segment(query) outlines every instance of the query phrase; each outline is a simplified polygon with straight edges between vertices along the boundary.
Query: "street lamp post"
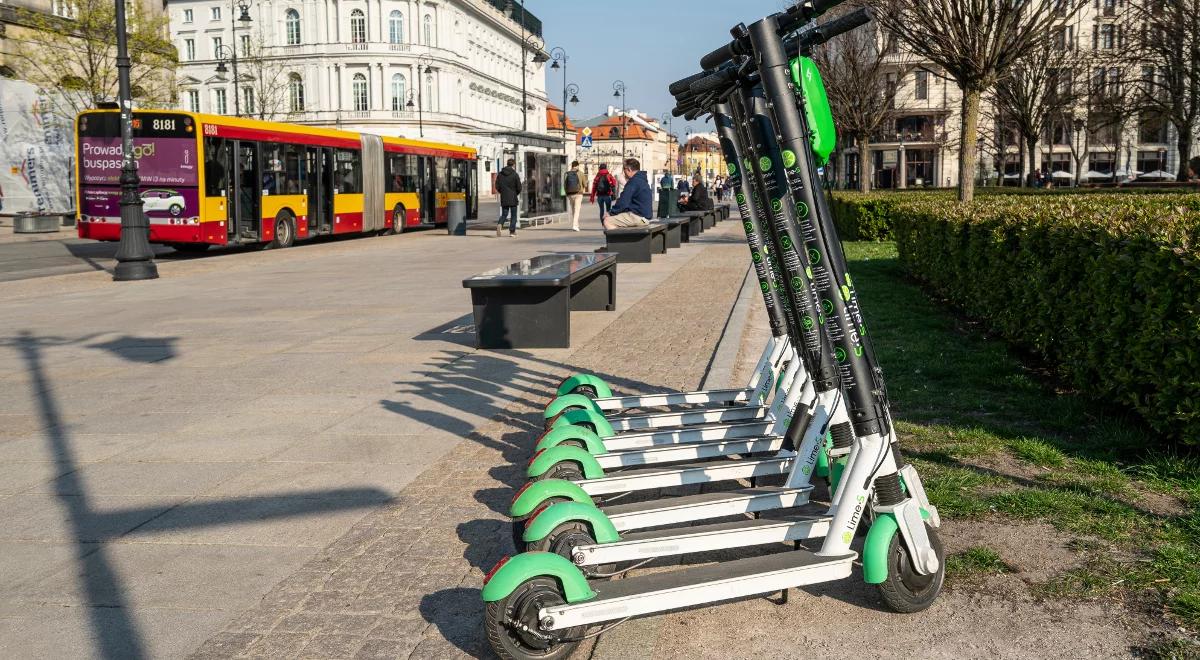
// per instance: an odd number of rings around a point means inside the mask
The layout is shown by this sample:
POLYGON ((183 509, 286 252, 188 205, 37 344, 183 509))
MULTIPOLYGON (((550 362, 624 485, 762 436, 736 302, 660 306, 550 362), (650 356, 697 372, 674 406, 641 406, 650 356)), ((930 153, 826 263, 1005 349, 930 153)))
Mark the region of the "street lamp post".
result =
POLYGON ((673 119, 671 114, 668 112, 662 114, 660 120, 666 127, 668 143, 668 156, 667 171, 672 174, 674 173, 675 160, 674 153, 674 137, 671 133, 671 128, 673 119))
POLYGON ((618 80, 613 83, 614 97, 620 97, 622 102, 621 121, 621 129, 622 151, 621 159, 623 164, 626 157, 626 131, 627 127, 626 106, 626 87, 622 80, 618 80))
MULTIPOLYGON (((1074 130, 1074 145, 1082 152, 1083 146, 1080 142, 1080 135, 1084 129, 1085 123, 1084 118, 1076 116, 1072 121, 1072 127, 1074 130)), ((1082 177, 1082 157, 1078 157, 1075 163, 1075 186, 1079 187, 1082 177)))
MULTIPOLYGON (((252 19, 248 12, 250 5, 249 0, 242 0, 230 3, 231 37, 233 43, 219 46, 213 56, 219 61, 215 72, 222 74, 226 73, 225 60, 231 61, 233 80, 233 91, 235 111, 235 116, 240 117, 240 108, 238 82, 238 67, 237 44, 238 40, 237 27, 239 22, 248 26, 252 19), (234 8, 239 9, 238 18, 234 18, 234 8)), ((253 109, 248 107, 248 112, 253 113, 253 109)))
POLYGON ((560 61, 563 74, 562 117, 562 131, 564 142, 566 139, 566 108, 568 101, 568 95, 570 95, 570 102, 576 105, 579 101, 577 96, 579 89, 578 85, 572 83, 568 84, 567 79, 567 68, 568 58, 565 50, 560 47, 555 47, 551 52, 551 56, 553 61, 550 68, 556 70, 560 68, 560 61))
MULTIPOLYGON (((422 75, 426 76, 427 80, 431 81, 433 72, 432 63, 432 58, 426 55, 421 55, 418 59, 418 64, 416 70, 415 83, 417 87, 417 103, 419 123, 419 133, 420 137, 424 138, 423 127, 423 86, 422 75)), ((410 89, 406 107, 410 109, 413 107, 413 95, 410 89)))
POLYGON ((143 204, 139 194, 140 179, 133 151, 132 103, 130 77, 130 61, 127 44, 125 0, 115 0, 115 15, 117 38, 116 66, 118 71, 118 85, 122 146, 122 169, 119 181, 121 186, 120 211, 121 222, 120 237, 113 277, 114 281, 128 281, 154 279, 159 277, 148 240, 149 222, 143 211, 143 204))

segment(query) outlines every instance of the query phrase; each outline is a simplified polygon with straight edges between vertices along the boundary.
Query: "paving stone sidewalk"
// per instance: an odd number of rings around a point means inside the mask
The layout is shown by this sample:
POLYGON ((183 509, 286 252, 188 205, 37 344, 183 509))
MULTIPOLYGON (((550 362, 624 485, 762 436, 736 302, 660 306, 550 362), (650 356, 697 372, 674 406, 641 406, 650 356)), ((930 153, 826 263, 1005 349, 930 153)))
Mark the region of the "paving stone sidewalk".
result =
MULTIPOLYGON (((628 393, 696 387, 705 374, 743 280, 746 248, 732 240, 708 247, 566 360, 511 374, 526 395, 511 401, 505 408, 407 486, 393 504, 377 510, 268 593, 256 607, 245 612, 196 650, 192 658, 268 657, 287 658, 424 658, 491 657, 481 629, 483 607, 479 595, 484 573, 505 554, 512 552, 506 510, 515 489, 523 482, 522 468, 541 426, 539 412, 555 384, 572 370, 587 370, 602 374, 619 389, 628 393)), ((470 374, 472 356, 436 368, 470 374)))

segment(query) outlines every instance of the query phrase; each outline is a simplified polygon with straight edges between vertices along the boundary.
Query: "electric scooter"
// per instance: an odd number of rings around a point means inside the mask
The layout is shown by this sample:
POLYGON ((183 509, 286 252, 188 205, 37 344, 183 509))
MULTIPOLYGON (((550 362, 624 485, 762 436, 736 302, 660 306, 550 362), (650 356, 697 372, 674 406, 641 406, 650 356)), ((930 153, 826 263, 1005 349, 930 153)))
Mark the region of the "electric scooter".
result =
MULTIPOLYGON (((835 358, 837 365, 832 377, 845 395, 854 443, 838 490, 828 533, 818 553, 798 550, 610 582, 591 582, 566 559, 553 553, 526 553, 501 561, 487 577, 482 596, 486 604, 485 627, 494 650, 504 658, 567 657, 579 642, 589 625, 624 620, 629 617, 775 591, 849 576, 857 555, 848 547, 867 507, 876 513, 862 553, 866 581, 880 584, 884 600, 897 611, 912 612, 927 608, 940 590, 944 566, 941 547, 933 530, 938 524, 936 509, 927 503, 916 470, 903 463, 896 446, 881 376, 861 327, 858 303, 823 200, 815 197, 815 159, 808 143, 810 122, 819 133, 823 122, 813 103, 805 104, 815 122, 800 115, 792 94, 792 84, 804 91, 806 101, 818 96, 819 74, 806 57, 788 61, 780 35, 808 20, 818 9, 807 4, 734 30, 735 40, 701 60, 709 70, 746 54, 757 64, 768 112, 779 135, 781 158, 758 161, 758 171, 784 170, 787 180, 786 194, 766 200, 776 215, 804 219, 804 239, 799 239, 799 226, 782 227, 793 248, 789 256, 806 270, 807 279, 788 280, 793 289, 805 288, 820 296, 809 310, 823 314, 819 347, 822 359, 835 358), (796 248, 803 242, 809 258, 796 248)), ((806 49, 862 22, 840 20, 802 32, 799 46, 806 49)), ((804 355, 813 379, 821 386, 825 366, 804 355)))

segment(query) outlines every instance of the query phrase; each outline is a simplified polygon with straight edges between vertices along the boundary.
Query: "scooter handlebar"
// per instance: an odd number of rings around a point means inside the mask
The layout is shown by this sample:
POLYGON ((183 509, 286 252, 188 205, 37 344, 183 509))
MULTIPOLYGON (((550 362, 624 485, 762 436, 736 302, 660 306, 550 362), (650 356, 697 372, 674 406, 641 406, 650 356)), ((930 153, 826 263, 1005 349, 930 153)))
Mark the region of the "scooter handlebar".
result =
POLYGON ((802 49, 811 48, 825 43, 838 35, 848 32, 872 21, 874 17, 871 8, 863 7, 857 10, 822 24, 817 25, 797 35, 798 47, 802 49))
POLYGON ((668 92, 673 96, 677 96, 688 91, 693 83, 709 75, 708 71, 702 71, 670 84, 668 92))
POLYGON ((701 58, 700 63, 703 69, 710 71, 719 67, 730 60, 737 54, 736 50, 738 45, 736 41, 732 41, 712 51, 701 58))
POLYGON ((722 69, 695 82, 690 87, 690 92, 696 95, 700 95, 719 90, 729 85, 738 79, 738 68, 734 66, 726 68, 722 69))
POLYGON ((810 21, 822 15, 846 0, 813 0, 811 4, 799 3, 780 15, 778 21, 780 34, 785 34, 790 32, 810 21))

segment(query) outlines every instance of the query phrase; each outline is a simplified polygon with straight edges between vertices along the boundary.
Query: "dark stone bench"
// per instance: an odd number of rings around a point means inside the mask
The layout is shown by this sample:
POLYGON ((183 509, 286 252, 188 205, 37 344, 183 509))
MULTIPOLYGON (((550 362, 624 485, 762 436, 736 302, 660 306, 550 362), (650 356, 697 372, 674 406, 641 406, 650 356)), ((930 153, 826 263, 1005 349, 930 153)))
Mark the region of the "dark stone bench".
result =
POLYGON ((665 218, 658 220, 652 222, 655 224, 663 224, 667 226, 665 237, 665 249, 672 249, 681 247, 682 239, 682 225, 688 220, 681 218, 665 218))
POLYGON ((602 251, 616 254, 620 263, 649 263, 653 254, 664 254, 666 250, 666 233, 668 228, 665 224, 653 223, 638 227, 620 228, 606 230, 607 245, 602 251))
POLYGON ((561 348, 570 346, 570 311, 612 311, 615 307, 617 254, 597 253, 569 253, 541 255, 464 279, 463 286, 471 290, 477 348, 561 348))
POLYGON ((689 237, 699 236, 705 229, 703 219, 705 212, 701 211, 683 211, 677 216, 680 218, 687 218, 689 221, 689 227, 688 231, 689 237))
POLYGON ((706 230, 714 227, 716 223, 716 210, 708 210, 703 212, 703 226, 706 230))

